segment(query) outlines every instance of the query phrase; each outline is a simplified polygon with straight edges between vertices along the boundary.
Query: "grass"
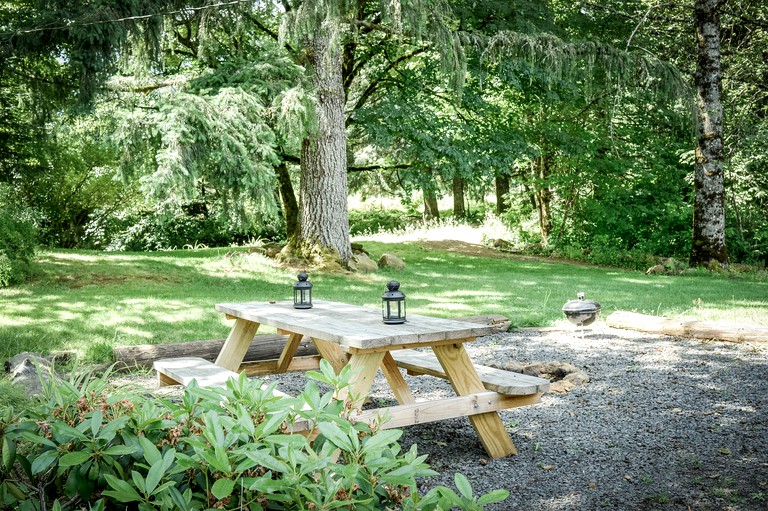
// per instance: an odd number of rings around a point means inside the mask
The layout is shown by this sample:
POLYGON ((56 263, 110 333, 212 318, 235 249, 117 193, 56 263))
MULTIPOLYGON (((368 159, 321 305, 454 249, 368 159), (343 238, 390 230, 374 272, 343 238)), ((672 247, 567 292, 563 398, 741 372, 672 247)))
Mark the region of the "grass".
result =
MULTIPOLYGON (((75 350, 85 361, 102 362, 109 359, 113 345, 172 342, 225 337, 231 324, 213 308, 219 302, 290 300, 297 269, 282 268, 259 254, 223 248, 146 253, 107 253, 59 250, 40 254, 36 278, 24 286, 0 290, 0 359, 22 351, 75 350)), ((364 246, 375 260, 385 251, 399 256, 407 263, 404 270, 362 274, 310 274, 314 300, 333 300, 380 308, 380 297, 388 280, 399 280, 407 296, 408 312, 446 317, 496 313, 509 317, 515 327, 565 324, 560 307, 580 291, 602 303, 604 317, 618 309, 659 315, 768 325, 768 283, 754 278, 732 279, 718 275, 650 276, 637 272, 510 257, 492 259, 423 248, 416 241, 364 240, 364 246)))

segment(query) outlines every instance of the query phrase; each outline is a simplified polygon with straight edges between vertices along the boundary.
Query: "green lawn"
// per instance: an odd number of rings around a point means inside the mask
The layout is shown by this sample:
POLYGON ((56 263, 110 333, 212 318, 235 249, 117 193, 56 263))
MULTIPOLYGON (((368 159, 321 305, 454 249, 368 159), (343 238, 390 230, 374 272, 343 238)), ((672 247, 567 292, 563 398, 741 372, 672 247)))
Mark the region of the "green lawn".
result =
MULTIPOLYGON (((0 290, 0 359, 22 351, 76 350, 90 361, 108 361, 113 345, 157 343, 225 337, 230 323, 213 310, 216 302, 291 299, 296 270, 278 267, 262 255, 222 248, 151 253, 108 253, 59 250, 40 254, 38 276, 25 286, 0 290)), ((492 313, 509 316, 514 326, 546 326, 565 322, 560 307, 580 291, 602 303, 604 317, 618 309, 668 316, 768 325, 768 282, 752 277, 734 278, 705 274, 686 276, 649 276, 636 272, 509 257, 491 259, 420 248, 417 243, 390 243, 367 241, 363 244, 375 260, 385 251, 402 257, 408 266, 403 271, 383 271, 373 274, 310 274, 315 299, 335 300, 378 308, 387 280, 400 280, 410 312, 447 317, 492 313)))

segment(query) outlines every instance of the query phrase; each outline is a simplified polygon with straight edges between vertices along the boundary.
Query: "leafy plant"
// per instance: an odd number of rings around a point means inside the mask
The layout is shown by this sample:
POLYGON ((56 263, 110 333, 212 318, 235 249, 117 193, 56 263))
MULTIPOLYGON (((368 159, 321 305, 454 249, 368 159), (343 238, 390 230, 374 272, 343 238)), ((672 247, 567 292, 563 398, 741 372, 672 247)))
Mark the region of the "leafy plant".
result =
POLYGON ((30 274, 30 264, 34 256, 37 243, 37 231, 30 212, 11 199, 11 192, 9 188, 0 184, 0 287, 4 287, 21 282, 30 274))
POLYGON ((298 398, 275 397, 275 385, 242 377, 219 389, 203 389, 191 384, 178 403, 110 387, 108 373, 99 378, 86 374, 46 385, 42 402, 18 414, 8 407, 0 417, 0 444, 2 451, 0 498, 2 509, 105 509, 117 506, 138 510, 211 509, 294 510, 351 508, 363 510, 399 509, 427 511, 452 508, 478 510, 509 495, 504 489, 476 497, 465 476, 456 474, 458 493, 446 487, 436 487, 422 496, 417 493, 416 478, 435 474, 414 447, 403 453, 397 442, 402 432, 382 429, 350 420, 346 403, 333 397, 348 383, 348 369, 337 376, 326 362, 319 371, 309 375, 333 386, 323 394, 312 380, 298 398), (307 435, 289 434, 292 423, 309 418, 315 426, 307 435))

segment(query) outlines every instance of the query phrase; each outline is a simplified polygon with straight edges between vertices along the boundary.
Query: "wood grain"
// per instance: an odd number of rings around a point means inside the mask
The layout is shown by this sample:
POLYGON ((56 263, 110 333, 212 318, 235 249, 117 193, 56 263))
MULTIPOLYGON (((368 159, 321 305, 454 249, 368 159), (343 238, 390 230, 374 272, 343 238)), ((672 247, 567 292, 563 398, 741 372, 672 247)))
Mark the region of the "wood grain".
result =
MULTIPOLYGON (((551 383, 545 379, 481 365, 474 364, 474 368, 486 389, 491 390, 507 395, 528 395, 547 392, 551 383)), ((431 353, 424 351, 404 350, 390 352, 395 363, 400 367, 415 375, 423 374, 447 379, 448 377, 437 358, 431 353)))
MULTIPOLYGON (((481 393, 485 391, 483 384, 476 372, 473 364, 462 344, 435 346, 433 349, 435 353, 457 394, 461 396, 477 393, 481 393)), ((497 458, 518 453, 497 412, 490 412, 470 416, 470 420, 489 456, 497 458)))

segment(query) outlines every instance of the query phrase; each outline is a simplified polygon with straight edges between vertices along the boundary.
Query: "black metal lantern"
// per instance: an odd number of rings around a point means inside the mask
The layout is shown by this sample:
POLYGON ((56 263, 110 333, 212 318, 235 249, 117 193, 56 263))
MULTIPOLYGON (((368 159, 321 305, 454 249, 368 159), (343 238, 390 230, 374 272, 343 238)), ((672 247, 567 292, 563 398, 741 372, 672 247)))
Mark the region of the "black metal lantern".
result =
POLYGON ((308 281, 308 276, 305 272, 298 273, 298 281, 293 284, 294 298, 294 308, 299 309, 308 309, 312 308, 312 283, 308 281))
POLYGON ((383 322, 386 324, 403 324, 406 320, 406 310, 405 295, 399 289, 400 283, 396 281, 390 281, 387 285, 388 291, 382 295, 382 308, 383 322))

